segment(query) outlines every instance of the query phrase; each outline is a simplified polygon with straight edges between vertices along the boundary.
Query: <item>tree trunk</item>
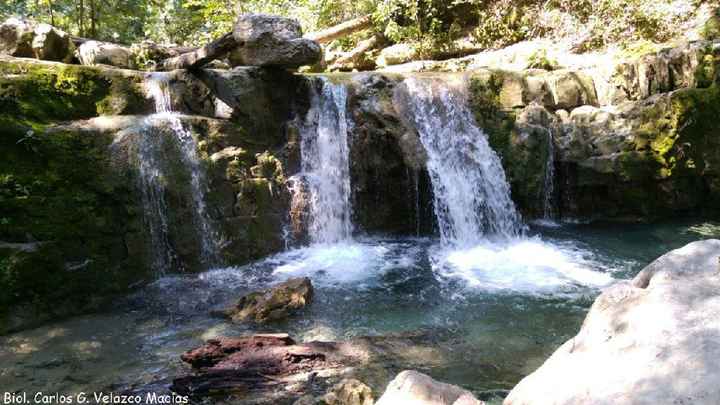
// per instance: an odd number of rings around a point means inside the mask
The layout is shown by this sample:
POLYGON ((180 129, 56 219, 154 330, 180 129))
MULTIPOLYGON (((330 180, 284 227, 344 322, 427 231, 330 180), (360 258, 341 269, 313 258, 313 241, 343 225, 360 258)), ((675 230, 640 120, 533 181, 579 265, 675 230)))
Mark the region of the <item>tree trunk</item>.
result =
POLYGON ((79 36, 85 36, 84 27, 84 2, 83 0, 79 0, 78 13, 78 22, 79 36))
POLYGON ((374 34, 373 36, 365 40, 359 42, 356 47, 343 55, 333 62, 329 69, 341 69, 350 67, 349 64, 353 64, 361 58, 365 52, 369 51, 377 47, 384 39, 381 34, 374 34))
POLYGON ((191 69, 199 68, 215 59, 219 58, 227 53, 238 45, 232 34, 228 33, 206 45, 191 52, 188 52, 175 57, 164 60, 158 67, 158 70, 191 69))
POLYGON ((52 0, 48 0, 48 6, 50 17, 50 21, 51 21, 50 25, 55 26, 54 13, 53 8, 53 4, 52 0))
POLYGON ((92 38, 97 38, 96 25, 96 7, 95 0, 89 0, 90 2, 90 20, 91 18, 90 37, 92 38))
POLYGON ((320 43, 327 43, 355 32, 369 28, 372 24, 372 20, 371 15, 366 15, 342 23, 324 30, 308 34, 303 37, 314 40, 320 43))

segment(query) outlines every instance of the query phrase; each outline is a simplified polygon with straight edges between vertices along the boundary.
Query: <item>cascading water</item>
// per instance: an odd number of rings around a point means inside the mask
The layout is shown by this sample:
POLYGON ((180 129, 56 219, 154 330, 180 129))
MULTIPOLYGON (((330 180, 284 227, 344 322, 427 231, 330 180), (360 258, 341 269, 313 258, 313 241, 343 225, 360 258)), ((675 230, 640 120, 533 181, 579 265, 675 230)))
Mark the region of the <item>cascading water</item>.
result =
POLYGON ((463 91, 444 81, 434 78, 411 77, 406 79, 395 95, 396 105, 400 106, 406 119, 415 127, 428 156, 427 166, 434 192, 434 206, 443 245, 471 246, 483 240, 483 236, 497 236, 507 238, 521 235, 523 228, 521 220, 510 197, 510 190, 499 157, 491 148, 483 131, 477 127, 471 112, 466 106, 466 97, 463 91))
POLYGON ((552 221, 555 217, 555 189, 554 184, 555 178, 554 171, 555 173, 554 146, 552 133, 549 129, 547 132, 547 156, 544 180, 543 213, 543 219, 546 221, 552 221))
MULTIPOLYGON (((206 203, 207 185, 205 174, 197 154, 197 144, 191 133, 183 127, 178 113, 172 111, 172 103, 169 82, 170 75, 164 73, 154 73, 149 75, 145 83, 147 92, 155 101, 156 113, 147 118, 145 124, 146 128, 154 128, 159 121, 167 123, 176 136, 183 164, 190 174, 190 186, 195 223, 201 245, 201 262, 207 265, 218 265, 220 240, 219 235, 209 215, 206 203)), ((159 146, 161 141, 152 136, 152 131, 144 131, 143 138, 140 142, 140 153, 141 157, 140 168, 146 203, 149 208, 151 235, 152 240, 160 250, 169 251, 167 209, 164 199, 163 175, 160 161, 163 157, 159 146)), ((166 260, 157 264, 162 268, 168 264, 166 260)))
POLYGON ((308 232, 311 243, 336 243, 350 239, 352 231, 351 217, 348 137, 348 123, 346 117, 347 90, 344 86, 332 83, 324 78, 320 78, 320 89, 313 88, 311 96, 311 106, 302 129, 301 152, 301 171, 299 175, 304 189, 301 198, 305 198, 308 211, 308 232))
POLYGON ((144 123, 138 142, 139 178, 142 202, 145 213, 144 218, 148 227, 152 249, 152 268, 161 275, 171 268, 175 260, 175 255, 169 240, 169 228, 168 211, 164 193, 165 174, 160 159, 162 155, 162 139, 158 136, 153 136, 148 125, 144 123))

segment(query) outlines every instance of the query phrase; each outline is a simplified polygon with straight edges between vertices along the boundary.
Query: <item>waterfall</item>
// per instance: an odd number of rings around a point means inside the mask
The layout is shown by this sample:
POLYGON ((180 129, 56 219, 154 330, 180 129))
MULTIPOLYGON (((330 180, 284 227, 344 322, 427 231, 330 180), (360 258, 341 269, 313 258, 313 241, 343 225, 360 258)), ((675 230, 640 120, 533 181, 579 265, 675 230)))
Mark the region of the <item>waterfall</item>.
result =
POLYGON ((551 130, 547 130, 547 155, 545 171, 543 193, 544 191, 543 202, 543 220, 552 221, 555 217, 555 190, 554 185, 555 177, 554 144, 551 130))
POLYGON ((348 124, 346 116, 347 91, 344 86, 332 83, 324 78, 320 78, 319 89, 311 85, 311 105, 301 129, 301 172, 298 176, 301 180, 303 193, 294 193, 294 196, 302 194, 308 211, 308 231, 311 243, 335 243, 350 239, 352 231, 351 215, 348 134, 348 124))
POLYGON ((152 256, 152 268, 161 275, 171 268, 175 261, 175 255, 169 240, 169 222, 167 214, 168 210, 164 194, 165 175, 161 160, 162 152, 162 136, 152 136, 151 129, 145 122, 138 141, 139 179, 142 203, 144 210, 144 218, 149 230, 152 256))
MULTIPOLYGON (((207 184, 204 171, 197 153, 197 143, 190 132, 183 127, 179 114, 173 111, 169 80, 170 76, 166 73, 152 73, 146 80, 146 90, 155 102, 156 113, 146 119, 145 126, 149 129, 157 126, 159 121, 168 125, 175 135, 175 140, 181 154, 181 161, 190 175, 190 186, 193 209, 193 219, 201 246, 201 262, 208 266, 218 264, 219 256, 220 237, 210 217, 206 204, 207 184)), ((150 217, 150 226, 151 238, 155 249, 169 251, 167 209, 163 195, 164 189, 163 182, 164 176, 160 162, 164 157, 160 148, 161 140, 150 130, 145 130, 140 145, 140 173, 142 178, 144 201, 150 217)), ((157 263, 164 268, 168 263, 157 263)))
POLYGON ((510 190, 499 158, 489 145, 485 133, 476 126, 472 113, 467 107, 465 89, 453 88, 452 84, 433 78, 412 77, 405 79, 395 94, 395 103, 402 112, 404 117, 417 131, 428 156, 427 166, 433 188, 434 207, 442 243, 457 246, 471 246, 481 241, 483 236, 511 237, 520 235, 523 229, 520 217, 510 197, 510 190))

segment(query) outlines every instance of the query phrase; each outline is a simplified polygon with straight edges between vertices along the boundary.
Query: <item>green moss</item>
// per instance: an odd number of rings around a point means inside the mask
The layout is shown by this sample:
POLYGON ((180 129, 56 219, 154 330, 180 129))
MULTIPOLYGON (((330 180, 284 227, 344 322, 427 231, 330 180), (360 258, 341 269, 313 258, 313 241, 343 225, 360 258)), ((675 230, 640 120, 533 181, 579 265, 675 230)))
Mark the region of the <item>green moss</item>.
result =
POLYGON ((20 60, 0 59, 0 114, 12 114, 43 122, 83 119, 105 114, 128 114, 139 113, 147 109, 147 103, 140 88, 140 76, 125 76, 114 71, 95 67, 20 60))
POLYGON ((111 169, 107 150, 111 137, 64 131, 45 131, 42 124, 0 115, 0 241, 23 243, 35 240, 43 242, 41 249, 36 252, 6 252, 0 255, 0 288, 11 301, 0 302, 0 314, 5 313, 9 304, 29 303, 44 311, 86 307, 97 296, 121 291, 144 271, 141 266, 142 257, 128 257, 123 237, 128 232, 127 225, 136 214, 130 208, 134 204, 125 174, 111 169))
POLYGON ((532 130, 522 134, 516 127, 516 115, 514 111, 502 108, 500 100, 500 94, 506 79, 504 72, 494 71, 486 75, 478 75, 470 78, 469 89, 469 105, 474 115, 475 120, 487 135, 489 144, 500 157, 508 180, 510 184, 513 199, 521 210, 527 214, 533 214, 542 209, 541 205, 546 165, 548 154, 548 132, 532 130))
POLYGON ((701 88, 706 88, 712 86, 717 80, 718 76, 720 73, 720 58, 716 59, 712 53, 704 55, 694 73, 695 83, 696 87, 701 88))
POLYGON ((663 45, 655 43, 651 41, 645 40, 639 40, 624 44, 620 55, 622 58, 629 59, 633 60, 638 59, 643 56, 655 53, 659 51, 663 48, 663 45))
POLYGON ((96 110, 98 115, 141 114, 149 110, 150 107, 141 88, 141 83, 125 78, 112 80, 110 86, 108 93, 104 98, 96 102, 96 110))

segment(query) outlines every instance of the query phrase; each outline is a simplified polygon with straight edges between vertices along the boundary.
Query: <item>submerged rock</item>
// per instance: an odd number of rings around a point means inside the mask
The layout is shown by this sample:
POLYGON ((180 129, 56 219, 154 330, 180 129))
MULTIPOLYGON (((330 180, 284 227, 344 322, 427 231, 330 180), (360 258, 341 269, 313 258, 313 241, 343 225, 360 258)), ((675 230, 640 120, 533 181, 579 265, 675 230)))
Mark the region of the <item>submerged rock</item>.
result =
POLYGON ((186 395, 202 396, 215 394, 220 395, 238 391, 273 390, 303 381, 312 381, 317 374, 325 377, 340 374, 346 365, 357 362, 360 353, 343 343, 317 342, 298 344, 286 334, 270 334, 268 335, 254 335, 237 338, 223 338, 210 340, 204 345, 182 355, 181 359, 197 370, 195 374, 175 379, 172 387, 173 391, 186 395))
POLYGON ((691 243, 664 255, 646 267, 632 280, 620 282, 607 289, 596 300, 586 318, 578 335, 564 344, 536 371, 521 381, 511 392, 505 401, 505 405, 544 405, 620 404, 638 405, 668 403, 717 404, 720 394, 720 322, 720 240, 706 240, 691 243))
POLYGON ((316 41, 302 38, 302 30, 298 21, 290 18, 260 14, 247 14, 239 17, 233 29, 233 36, 239 46, 230 55, 229 59, 232 66, 268 66, 288 68, 295 68, 316 63, 321 59, 322 49, 316 41))
POLYGON ((294 312, 303 308, 311 302, 313 297, 313 287, 310 279, 306 277, 291 279, 266 290, 253 292, 241 298, 235 306, 221 313, 236 322, 251 321, 259 323, 265 323, 289 317, 294 312))
POLYGON ((439 382, 426 375, 413 370, 405 370, 397 375, 389 384, 385 392, 378 401, 376 405, 481 405, 485 403, 476 399, 469 391, 453 385, 439 382))
POLYGON ((374 401, 371 388, 360 381, 355 379, 343 379, 343 380, 331 388, 329 392, 321 400, 327 405, 373 405, 374 401))

